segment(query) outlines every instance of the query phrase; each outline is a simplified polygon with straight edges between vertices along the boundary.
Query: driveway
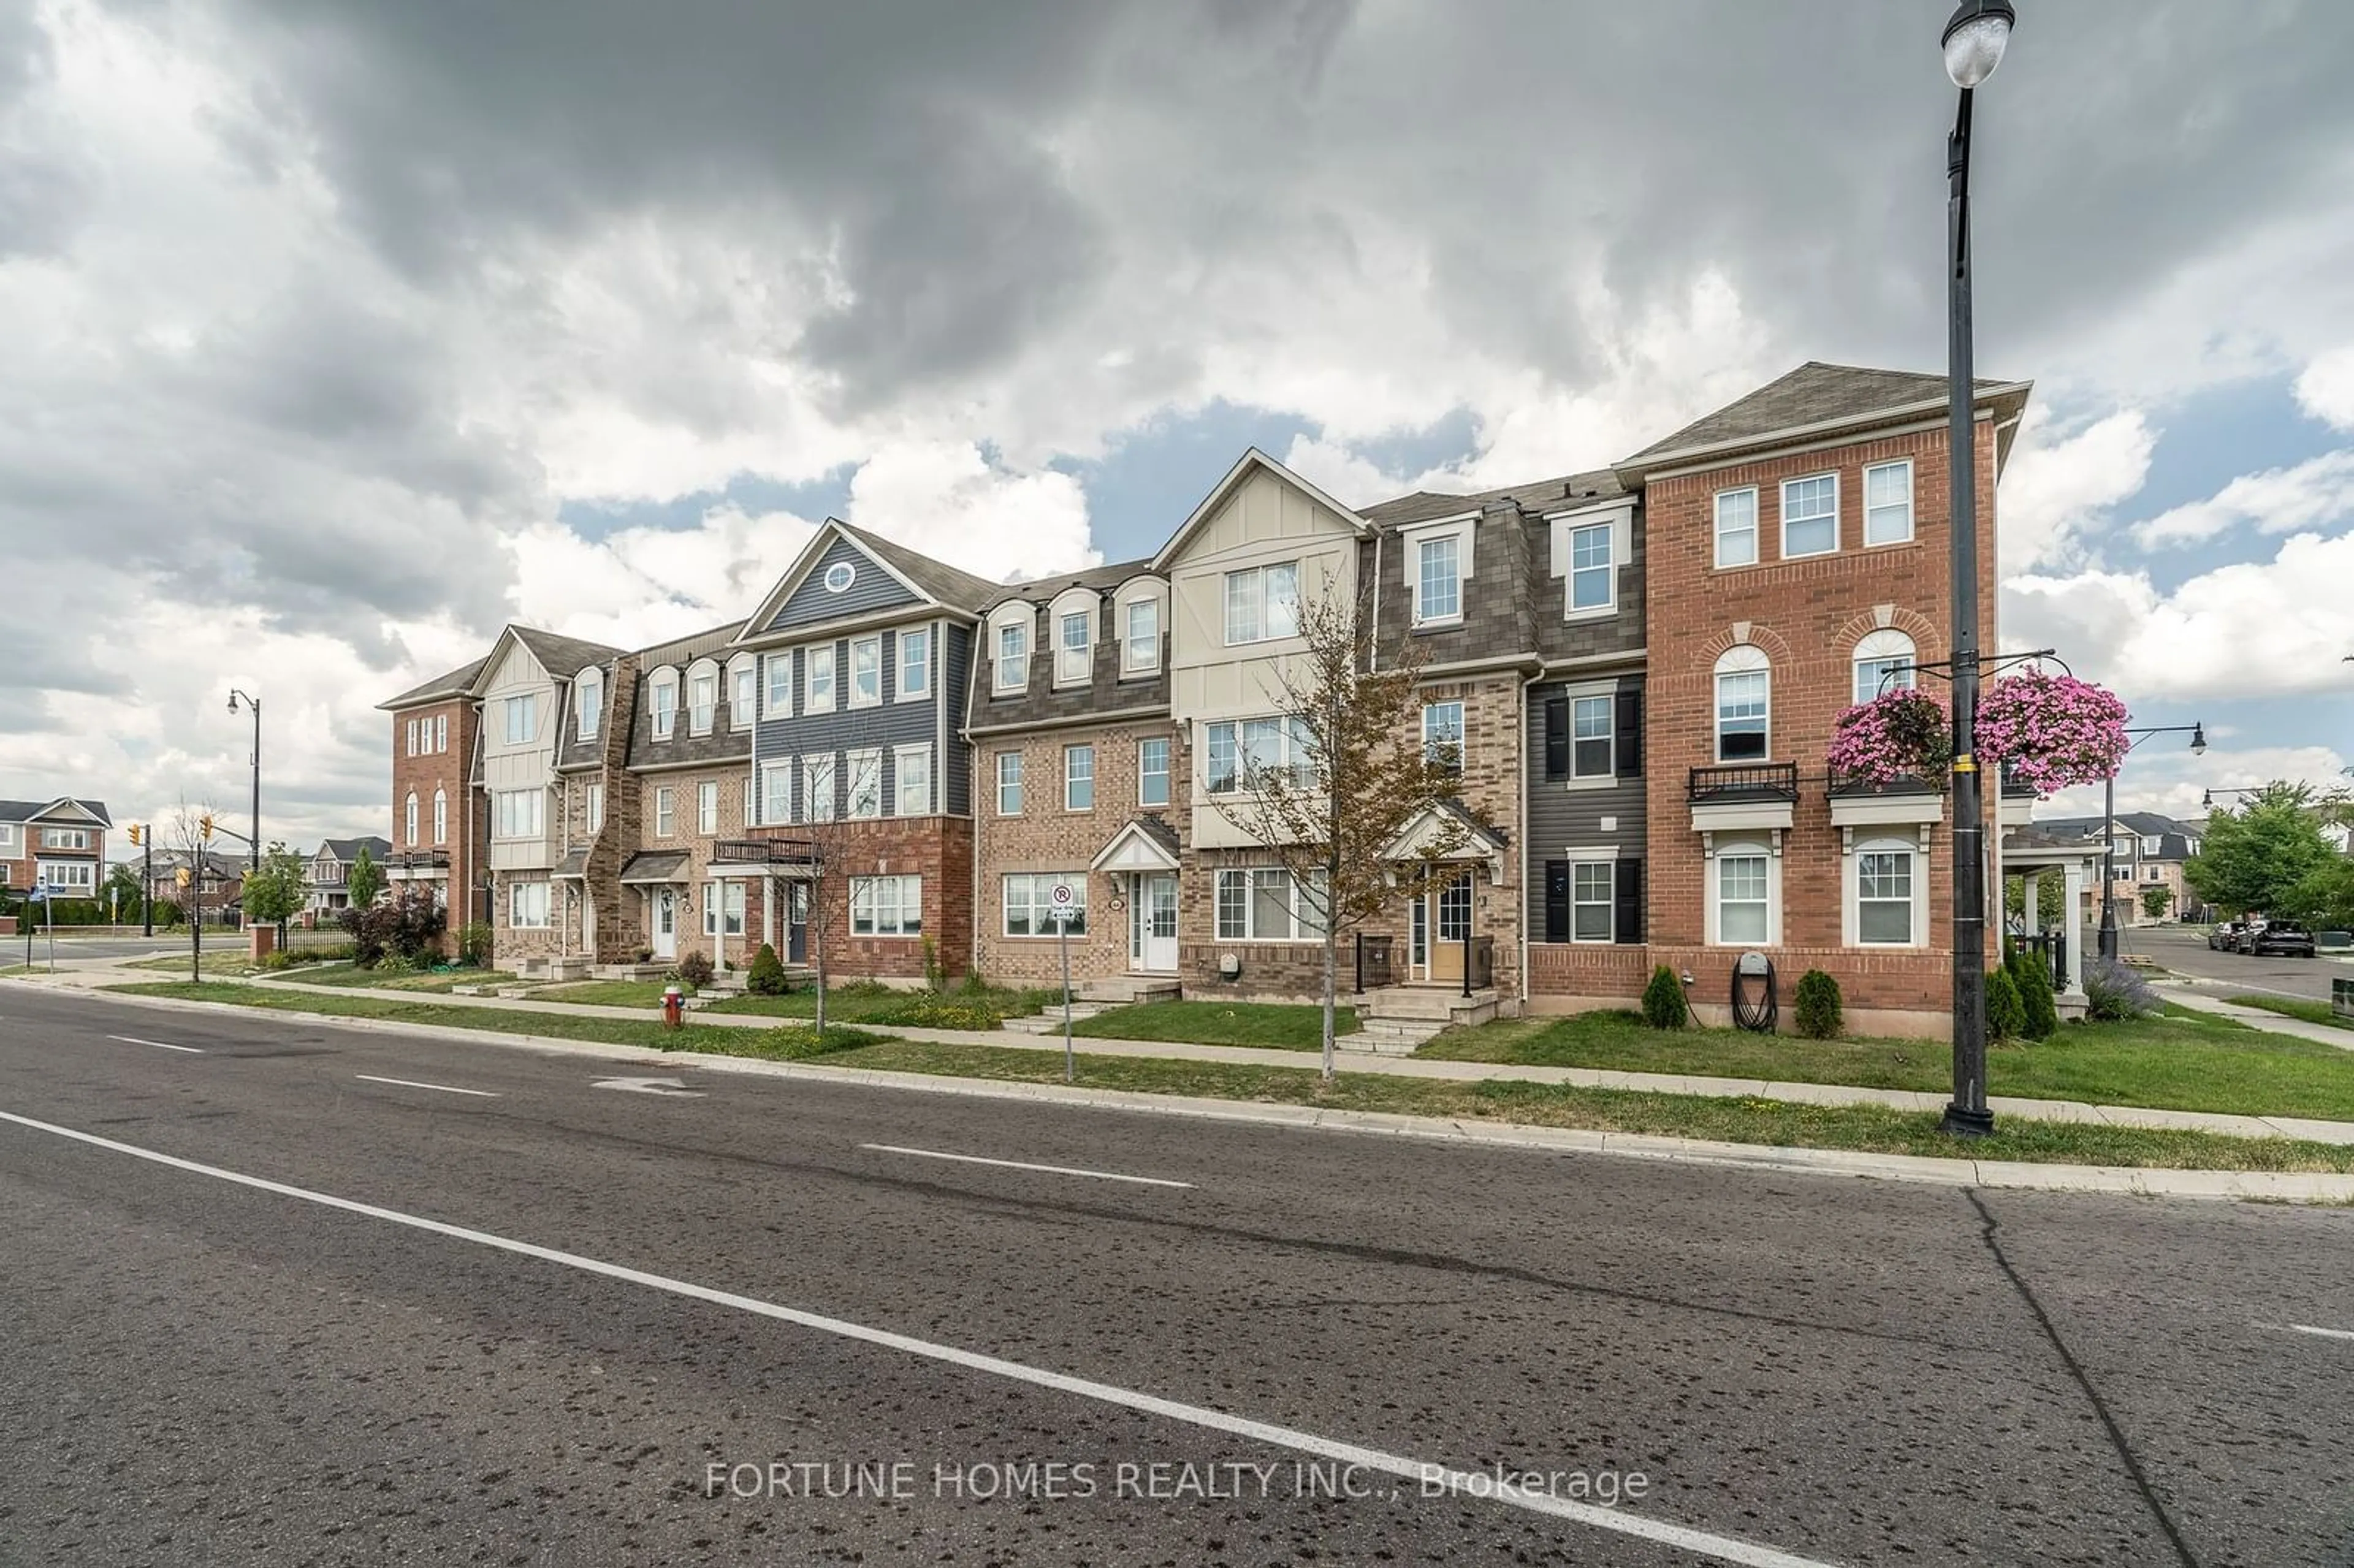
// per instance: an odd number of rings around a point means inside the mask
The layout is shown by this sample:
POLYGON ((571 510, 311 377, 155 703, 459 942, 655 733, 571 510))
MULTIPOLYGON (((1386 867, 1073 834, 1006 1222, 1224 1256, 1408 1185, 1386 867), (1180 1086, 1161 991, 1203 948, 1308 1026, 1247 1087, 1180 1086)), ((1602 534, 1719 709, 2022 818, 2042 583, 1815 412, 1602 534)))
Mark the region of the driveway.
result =
POLYGON ((2253 957, 2209 949, 2202 932, 2172 927, 2126 927, 2121 934, 2124 953, 2141 955, 2179 974, 2221 982, 2251 993, 2270 994, 2327 1001, 2330 998, 2329 979, 2354 974, 2354 968, 2325 956, 2314 959, 2253 957))

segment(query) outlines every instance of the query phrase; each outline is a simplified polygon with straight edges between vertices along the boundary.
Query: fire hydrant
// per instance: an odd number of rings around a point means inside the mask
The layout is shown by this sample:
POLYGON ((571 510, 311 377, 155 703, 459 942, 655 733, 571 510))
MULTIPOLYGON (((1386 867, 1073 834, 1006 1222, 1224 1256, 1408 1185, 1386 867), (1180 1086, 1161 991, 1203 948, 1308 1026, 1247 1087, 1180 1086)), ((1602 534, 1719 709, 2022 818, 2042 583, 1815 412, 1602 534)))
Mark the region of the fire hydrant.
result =
POLYGON ((673 984, 666 987, 663 996, 663 1017, 665 1027, 674 1029, 682 1026, 684 993, 680 984, 673 984))

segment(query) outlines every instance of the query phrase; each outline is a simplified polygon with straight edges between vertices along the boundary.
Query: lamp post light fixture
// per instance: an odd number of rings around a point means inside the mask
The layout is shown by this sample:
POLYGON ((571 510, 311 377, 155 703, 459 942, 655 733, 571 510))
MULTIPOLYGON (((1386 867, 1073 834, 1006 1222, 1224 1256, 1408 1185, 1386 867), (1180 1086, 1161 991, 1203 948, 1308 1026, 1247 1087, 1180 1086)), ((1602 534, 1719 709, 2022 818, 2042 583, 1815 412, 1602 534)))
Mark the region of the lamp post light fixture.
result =
MULTIPOLYGON (((2103 886, 2098 947, 2101 957, 2115 961, 2119 956, 2120 932, 2115 900, 2115 769, 2105 781, 2103 886)), ((2202 756, 2207 748, 2202 721, 2188 726, 2166 726, 2128 728, 2127 755, 2145 740, 2160 734, 2189 733, 2191 737, 2189 748, 2193 757, 2202 756)))
POLYGON ((1954 863, 1953 1098, 1943 1116, 1943 1129, 1956 1136, 1983 1137, 1994 1129, 1986 1093, 1986 876, 1984 806, 1974 738, 1980 672, 1978 562, 1975 488, 1974 353, 1968 216, 1968 169, 1974 90, 1991 76, 2003 58, 2016 17, 2010 0, 1963 0, 1946 25, 1941 42, 1947 74, 1960 92, 1956 119, 1948 141, 1949 340, 1949 516, 1952 630, 1954 863))
POLYGON ((251 758, 250 837, 249 842, 249 875, 259 874, 260 842, 259 818, 260 778, 260 758, 262 705, 258 698, 233 687, 228 701, 228 709, 232 714, 239 713, 240 701, 250 710, 254 730, 251 758))
POLYGON ((2217 789, 2210 787, 2202 791, 2202 809, 2212 810, 2217 794, 2227 796, 2242 796, 2262 794, 2264 789, 2258 788, 2217 789))

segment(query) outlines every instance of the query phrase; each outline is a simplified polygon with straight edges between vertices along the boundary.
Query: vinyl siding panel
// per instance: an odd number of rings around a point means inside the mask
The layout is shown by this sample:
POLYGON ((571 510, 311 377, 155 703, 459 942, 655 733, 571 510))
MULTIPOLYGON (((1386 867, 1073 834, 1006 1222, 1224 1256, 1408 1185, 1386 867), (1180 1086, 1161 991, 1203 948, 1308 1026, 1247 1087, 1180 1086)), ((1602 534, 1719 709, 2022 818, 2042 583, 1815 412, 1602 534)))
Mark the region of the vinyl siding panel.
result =
POLYGON ((884 567, 847 540, 836 539, 762 630, 774 633, 915 604, 921 602, 884 567), (829 592, 823 585, 825 575, 837 562, 852 565, 855 574, 850 588, 839 593, 829 592))
POLYGON ((1539 683, 1529 690, 1525 754, 1528 760, 1527 915, 1532 941, 1542 940, 1545 930, 1545 863, 1566 857, 1565 851, 1614 848, 1621 857, 1640 857, 1646 853, 1647 815, 1645 779, 1621 772, 1606 786, 1546 779, 1546 702, 1574 689, 1582 694, 1606 689, 1617 694, 1643 690, 1640 676, 1626 676, 1614 681, 1539 683))

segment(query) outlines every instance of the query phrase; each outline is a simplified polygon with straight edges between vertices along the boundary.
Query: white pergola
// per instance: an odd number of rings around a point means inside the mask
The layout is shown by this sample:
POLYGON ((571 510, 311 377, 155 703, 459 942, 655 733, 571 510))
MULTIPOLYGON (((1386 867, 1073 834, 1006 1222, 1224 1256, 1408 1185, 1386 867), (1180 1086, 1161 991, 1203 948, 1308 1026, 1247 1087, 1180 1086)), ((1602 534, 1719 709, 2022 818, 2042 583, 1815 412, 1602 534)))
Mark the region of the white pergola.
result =
POLYGON ((2095 881, 2101 852, 2099 843, 2054 839, 2030 827, 2012 828, 2001 840, 1999 865, 2003 885, 1998 908, 2008 908, 2008 879, 2017 875, 2023 882, 2022 916, 2027 934, 2047 937, 2041 914, 2040 891, 2042 876, 2057 874, 2064 880, 2062 930, 2066 942, 2065 978, 2060 995, 2072 1001, 2084 1001, 2084 953, 2086 931, 2079 918, 2085 888, 2095 881))

